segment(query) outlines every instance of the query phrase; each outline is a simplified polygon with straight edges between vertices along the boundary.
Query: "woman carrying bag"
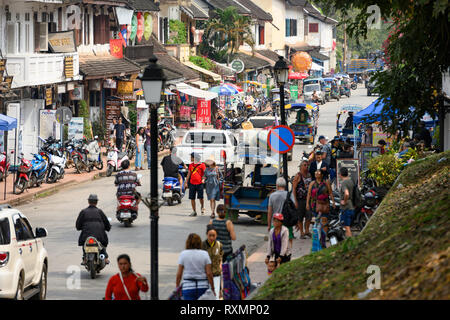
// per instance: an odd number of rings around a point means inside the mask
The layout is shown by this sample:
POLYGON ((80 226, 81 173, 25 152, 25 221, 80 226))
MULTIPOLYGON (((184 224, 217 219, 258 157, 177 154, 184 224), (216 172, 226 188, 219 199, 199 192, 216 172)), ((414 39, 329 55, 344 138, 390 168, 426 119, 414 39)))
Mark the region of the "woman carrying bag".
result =
POLYGON ((120 272, 117 274, 111 277, 108 283, 105 294, 105 300, 141 300, 139 294, 140 291, 147 292, 149 288, 147 282, 146 278, 137 273, 132 270, 131 265, 130 257, 125 254, 121 254, 117 259, 120 272))
POLYGON ((210 202, 211 211, 212 211, 210 218, 213 219, 215 218, 216 201, 220 201, 220 179, 221 181, 220 173, 217 167, 215 161, 211 160, 204 161, 208 167, 206 168, 205 173, 203 179, 203 183, 205 184, 207 197, 210 202))

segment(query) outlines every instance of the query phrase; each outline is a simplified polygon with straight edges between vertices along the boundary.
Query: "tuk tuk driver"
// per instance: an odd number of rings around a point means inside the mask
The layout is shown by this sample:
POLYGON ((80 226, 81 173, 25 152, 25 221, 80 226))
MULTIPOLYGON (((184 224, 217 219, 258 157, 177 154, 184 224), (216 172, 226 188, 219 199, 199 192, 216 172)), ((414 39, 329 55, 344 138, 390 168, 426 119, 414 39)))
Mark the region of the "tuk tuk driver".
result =
POLYGON ((297 121, 299 123, 307 123, 309 119, 309 115, 307 111, 304 109, 302 109, 297 112, 296 122, 297 121))

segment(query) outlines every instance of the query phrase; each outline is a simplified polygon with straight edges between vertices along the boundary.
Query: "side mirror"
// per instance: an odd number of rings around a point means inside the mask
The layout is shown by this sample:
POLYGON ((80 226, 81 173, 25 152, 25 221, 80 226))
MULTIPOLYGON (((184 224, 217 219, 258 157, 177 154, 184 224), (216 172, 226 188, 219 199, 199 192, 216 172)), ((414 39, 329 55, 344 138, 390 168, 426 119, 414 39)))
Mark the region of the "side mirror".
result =
POLYGON ((46 229, 44 228, 36 228, 36 233, 35 231, 36 237, 36 238, 40 238, 47 237, 48 234, 46 229))

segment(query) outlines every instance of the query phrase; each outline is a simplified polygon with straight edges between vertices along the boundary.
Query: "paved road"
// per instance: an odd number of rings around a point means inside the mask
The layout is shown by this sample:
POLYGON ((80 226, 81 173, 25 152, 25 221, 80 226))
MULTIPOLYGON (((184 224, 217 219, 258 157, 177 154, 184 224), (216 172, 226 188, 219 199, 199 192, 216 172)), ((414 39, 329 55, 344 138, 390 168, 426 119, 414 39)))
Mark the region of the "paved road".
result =
MULTIPOLYGON (((115 196, 114 177, 109 177, 75 186, 51 196, 20 207, 19 208, 30 220, 33 227, 46 227, 49 235, 44 241, 49 254, 48 299, 79 300, 77 299, 94 300, 102 299, 108 279, 118 271, 115 259, 120 253, 128 253, 132 260, 133 268, 150 279, 150 226, 149 211, 144 205, 140 206, 139 218, 135 222, 132 228, 124 228, 115 218, 116 201, 115 196), (87 271, 81 265, 81 248, 77 246, 78 233, 75 229, 75 222, 79 212, 87 205, 87 200, 89 193, 97 193, 100 199, 99 206, 112 220, 112 229, 109 235, 110 243, 108 247, 111 262, 94 281, 90 279, 87 271)), ((159 231, 159 294, 161 299, 166 299, 174 288, 178 256, 183 249, 188 234, 194 232, 204 237, 210 213, 206 203, 207 212, 205 216, 189 217, 191 210, 188 200, 184 199, 183 203, 174 207, 163 206, 160 210, 159 231)), ((375 98, 365 96, 365 89, 356 89, 350 98, 343 98, 338 102, 332 101, 320 107, 319 133, 332 138, 335 134, 336 113, 338 106, 348 103, 359 103, 367 107, 375 98)), ((243 215, 236 225, 237 239, 233 245, 236 249, 245 243, 250 254, 263 244, 266 228, 243 215)), ((310 150, 309 146, 296 144, 294 150, 294 157, 289 166, 289 174, 293 175, 296 171, 303 150, 310 150)), ((143 186, 138 189, 144 194, 149 192, 149 170, 139 172, 143 174, 143 186)), ((162 169, 160 168, 158 177, 162 177, 162 169)))

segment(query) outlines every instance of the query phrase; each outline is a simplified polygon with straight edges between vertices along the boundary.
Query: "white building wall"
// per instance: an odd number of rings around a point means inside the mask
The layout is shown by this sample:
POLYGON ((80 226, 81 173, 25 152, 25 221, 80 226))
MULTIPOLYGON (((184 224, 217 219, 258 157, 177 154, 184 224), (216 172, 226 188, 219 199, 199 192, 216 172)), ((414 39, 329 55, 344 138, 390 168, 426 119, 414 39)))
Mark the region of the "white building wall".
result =
MULTIPOLYGON (((298 42, 304 41, 304 24, 303 11, 301 7, 293 7, 286 5, 285 20, 286 22, 286 19, 296 19, 297 21, 297 36, 287 37, 285 37, 286 44, 294 44, 298 42)), ((286 27, 285 25, 285 29, 286 31, 286 27)))

